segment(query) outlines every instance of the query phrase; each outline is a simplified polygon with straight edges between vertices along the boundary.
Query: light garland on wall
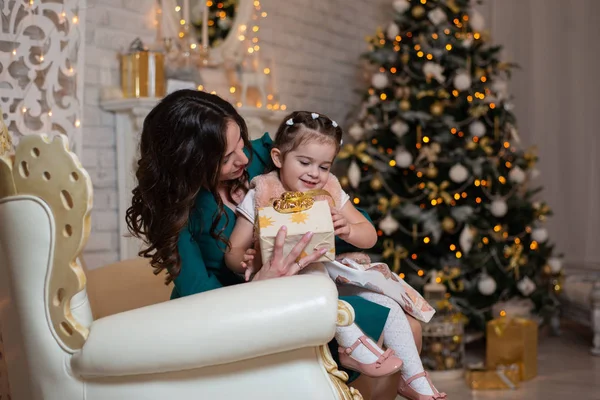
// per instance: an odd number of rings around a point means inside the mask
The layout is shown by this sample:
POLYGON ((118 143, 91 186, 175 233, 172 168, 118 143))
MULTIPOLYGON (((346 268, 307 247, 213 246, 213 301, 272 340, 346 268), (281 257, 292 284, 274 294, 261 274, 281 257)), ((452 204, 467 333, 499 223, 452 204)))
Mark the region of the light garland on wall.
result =
MULTIPOLYGON (((221 10, 231 6, 230 0, 217 1, 207 0, 202 13, 202 22, 193 21, 189 0, 181 0, 174 8, 175 15, 179 22, 178 38, 184 43, 180 47, 186 52, 185 56, 199 57, 203 62, 204 67, 208 65, 209 55, 209 29, 215 24, 215 20, 224 20, 231 17, 223 11, 210 12, 210 8, 216 6, 217 10, 221 10), (193 26, 199 27, 202 31, 200 44, 193 33, 193 26)), ((239 94, 244 84, 244 78, 254 82, 262 82, 266 84, 269 78, 273 81, 273 71, 271 65, 264 65, 259 54, 261 49, 259 33, 260 29, 260 20, 267 17, 268 13, 262 9, 260 1, 254 0, 252 4, 253 8, 250 23, 239 25, 236 32, 229 31, 229 35, 235 35, 244 48, 245 58, 238 70, 240 82, 229 87, 229 95, 239 94)), ((280 110, 285 111, 288 107, 279 101, 278 96, 272 93, 276 91, 272 89, 266 96, 265 105, 259 100, 254 103, 254 107, 276 111, 280 110)), ((158 8, 156 24, 159 30, 159 37, 161 37, 159 20, 163 11, 158 8)), ((243 98, 235 102, 237 107, 242 107, 244 103, 243 98)), ((198 85, 197 90, 206 90, 205 85, 198 85)), ((216 90, 211 92, 213 94, 217 94, 216 90)))
POLYGON ((0 107, 4 111, 6 124, 18 145, 19 135, 42 134, 67 134, 76 154, 81 152, 81 100, 83 96, 83 88, 82 75, 77 73, 83 62, 78 55, 82 37, 80 23, 82 9, 79 5, 80 0, 65 0, 59 3, 49 3, 38 0, 30 0, 26 2, 4 2, 1 10, 3 25, 9 28, 0 32, 0 41, 11 44, 11 50, 0 52, 0 80, 7 85, 0 90, 0 107), (24 31, 40 33, 23 35, 24 31))

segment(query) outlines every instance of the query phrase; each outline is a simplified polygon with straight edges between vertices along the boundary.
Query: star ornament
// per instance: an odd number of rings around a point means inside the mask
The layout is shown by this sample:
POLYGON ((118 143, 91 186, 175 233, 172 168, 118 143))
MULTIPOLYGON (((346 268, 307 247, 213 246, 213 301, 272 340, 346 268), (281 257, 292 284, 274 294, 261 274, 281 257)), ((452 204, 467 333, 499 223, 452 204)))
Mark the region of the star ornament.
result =
POLYGON ((309 215, 306 213, 302 212, 299 212, 291 214, 290 218, 290 222, 298 224, 304 224, 309 219, 309 215))
POLYGON ((259 219, 259 226, 261 229, 273 226, 274 222, 272 218, 270 217, 264 216, 260 216, 259 219))

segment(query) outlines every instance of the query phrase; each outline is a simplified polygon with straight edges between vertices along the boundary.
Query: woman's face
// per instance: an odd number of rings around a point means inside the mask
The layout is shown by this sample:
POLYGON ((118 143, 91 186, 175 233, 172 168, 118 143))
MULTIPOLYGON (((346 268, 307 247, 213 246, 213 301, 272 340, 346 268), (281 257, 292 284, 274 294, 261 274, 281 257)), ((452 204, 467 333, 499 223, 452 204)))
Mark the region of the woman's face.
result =
POLYGON ((248 157, 243 153, 244 143, 241 136, 240 129, 237 123, 233 121, 228 121, 226 129, 226 150, 222 162, 220 174, 220 181, 226 181, 239 178, 243 173, 248 163, 248 157))

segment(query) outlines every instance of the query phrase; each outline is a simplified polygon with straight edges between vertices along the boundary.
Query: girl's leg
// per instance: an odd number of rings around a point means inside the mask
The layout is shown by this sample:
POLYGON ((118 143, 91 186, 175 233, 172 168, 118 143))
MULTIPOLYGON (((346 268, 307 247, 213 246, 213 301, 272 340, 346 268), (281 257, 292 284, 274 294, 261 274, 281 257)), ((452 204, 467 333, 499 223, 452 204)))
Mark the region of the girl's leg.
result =
MULTIPOLYGON (((348 348, 355 344, 358 339, 364 335, 361 329, 353 322, 351 325, 343 327, 338 326, 336 329, 335 339, 340 347, 348 348)), ((362 344, 361 344, 351 353, 350 357, 363 364, 370 364, 375 363, 383 352, 377 344, 368 338, 369 343, 379 352, 379 354, 375 354, 362 344)))
MULTIPOLYGON (((368 300, 384 306, 390 308, 390 313, 383 332, 384 336, 384 345, 394 350, 396 354, 404 363, 401 371, 402 377, 406 380, 424 371, 408 318, 397 302, 384 295, 364 290, 361 290, 358 295, 368 300)), ((433 395, 434 393, 426 377, 421 377, 411 381, 410 386, 417 392, 424 395, 433 395)))
POLYGON ((422 328, 421 324, 418 320, 413 317, 409 315, 406 315, 407 319, 408 319, 413 336, 417 349, 417 350, 420 355, 422 348, 422 328))

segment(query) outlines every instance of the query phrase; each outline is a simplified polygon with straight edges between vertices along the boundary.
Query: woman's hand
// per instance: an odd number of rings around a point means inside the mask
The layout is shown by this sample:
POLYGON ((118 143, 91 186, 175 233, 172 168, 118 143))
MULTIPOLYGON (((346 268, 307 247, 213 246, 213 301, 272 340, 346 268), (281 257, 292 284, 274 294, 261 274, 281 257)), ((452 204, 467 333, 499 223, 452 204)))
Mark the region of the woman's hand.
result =
POLYGON ((351 231, 351 226, 345 216, 336 209, 331 207, 331 213, 335 235, 346 241, 350 237, 351 231))
POLYGON ((254 259, 256 252, 254 249, 250 248, 251 249, 246 250, 241 265, 244 270, 244 274, 246 282, 247 281, 249 281, 252 275, 255 271, 254 263, 254 259))
POLYGON ((283 249, 287 232, 287 228, 283 225, 279 230, 276 236, 272 257, 262 267, 254 276, 253 280, 262 280, 286 276, 291 276, 296 274, 306 266, 314 262, 327 252, 327 249, 314 250, 312 253, 296 261, 309 243, 313 235, 312 231, 307 233, 303 237, 293 248, 288 255, 284 257, 283 253, 283 249))

